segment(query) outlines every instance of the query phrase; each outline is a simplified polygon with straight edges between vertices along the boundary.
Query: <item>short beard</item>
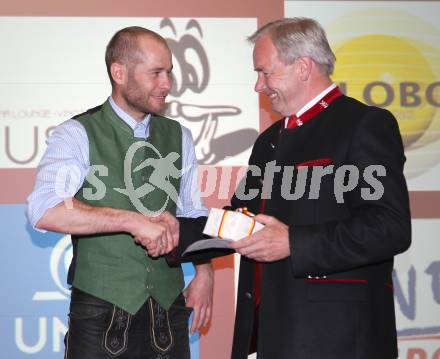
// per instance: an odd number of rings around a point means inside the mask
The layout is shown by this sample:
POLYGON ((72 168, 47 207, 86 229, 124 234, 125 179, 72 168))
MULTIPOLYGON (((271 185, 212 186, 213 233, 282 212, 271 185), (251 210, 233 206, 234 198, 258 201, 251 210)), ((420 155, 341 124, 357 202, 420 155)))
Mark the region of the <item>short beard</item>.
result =
POLYGON ((144 113, 146 115, 152 112, 145 100, 145 96, 140 90, 137 82, 133 75, 134 71, 130 68, 128 72, 128 76, 127 91, 121 95, 123 95, 125 101, 129 107, 138 112, 144 113))

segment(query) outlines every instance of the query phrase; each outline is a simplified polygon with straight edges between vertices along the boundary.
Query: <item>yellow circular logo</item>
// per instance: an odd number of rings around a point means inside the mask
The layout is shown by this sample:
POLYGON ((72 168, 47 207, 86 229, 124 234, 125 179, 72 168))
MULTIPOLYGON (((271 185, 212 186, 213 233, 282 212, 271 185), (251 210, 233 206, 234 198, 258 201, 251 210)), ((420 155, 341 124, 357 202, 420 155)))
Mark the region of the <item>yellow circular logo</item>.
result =
POLYGON ((397 11, 372 9, 361 13, 357 12, 345 15, 329 28, 328 35, 333 44, 337 60, 333 79, 346 94, 368 104, 388 109, 397 118, 408 158, 406 173, 408 177, 414 177, 425 172, 440 161, 440 52, 439 48, 440 38, 440 31, 428 24, 422 19, 397 11), (346 28, 358 29, 347 33, 346 28))

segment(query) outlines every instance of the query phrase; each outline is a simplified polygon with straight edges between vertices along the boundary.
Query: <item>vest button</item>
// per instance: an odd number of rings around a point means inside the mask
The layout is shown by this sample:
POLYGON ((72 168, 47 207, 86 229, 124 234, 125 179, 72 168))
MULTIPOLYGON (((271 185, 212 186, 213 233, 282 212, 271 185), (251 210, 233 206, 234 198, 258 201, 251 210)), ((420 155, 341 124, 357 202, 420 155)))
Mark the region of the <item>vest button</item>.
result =
POLYGON ((150 290, 154 288, 153 285, 151 285, 147 284, 146 287, 146 289, 150 290))
POLYGON ((146 267, 146 271, 149 272, 151 271, 150 267, 146 267))
POLYGON ((252 294, 250 292, 246 292, 245 294, 246 298, 251 299, 252 299, 252 294))

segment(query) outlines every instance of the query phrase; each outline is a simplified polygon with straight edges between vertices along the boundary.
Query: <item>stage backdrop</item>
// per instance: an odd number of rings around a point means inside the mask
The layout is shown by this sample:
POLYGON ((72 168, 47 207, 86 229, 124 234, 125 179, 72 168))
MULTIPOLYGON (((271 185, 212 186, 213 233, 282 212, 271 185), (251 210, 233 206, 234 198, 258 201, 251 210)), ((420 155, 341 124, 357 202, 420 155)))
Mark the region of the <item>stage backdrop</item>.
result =
MULTIPOLYGON (((398 319, 400 358, 415 359, 440 359, 440 246, 435 234, 440 232, 439 145, 439 29, 435 17, 440 9, 438 2, 425 2, 273 1, 255 0, 251 2, 221 1, 143 1, 129 0, 111 6, 103 0, 70 2, 43 0, 33 2, 19 1, 0 4, 0 38, 3 48, 0 63, 0 215, 3 230, 0 255, 0 271, 4 277, 0 306, 0 325, 2 358, 61 358, 64 347, 62 340, 66 330, 69 292, 66 286, 66 271, 71 255, 70 237, 59 234, 35 232, 25 219, 25 199, 32 188, 36 166, 45 149, 45 141, 54 126, 85 110, 104 102, 110 91, 103 57, 106 44, 113 33, 122 27, 134 25, 149 27, 167 38, 173 53, 175 85, 169 98, 168 116, 179 120, 192 131, 199 160, 202 192, 209 206, 221 206, 227 202, 247 161, 251 146, 258 133, 278 117, 269 111, 268 99, 260 98, 252 92, 255 78, 252 63, 252 49, 244 39, 259 26, 282 16, 312 16, 324 23, 338 58, 335 79, 349 95, 391 110, 397 115, 406 147, 408 181, 411 192, 414 240, 411 250, 396 259, 395 294, 398 319)), ((216 277, 213 324, 201 334, 191 337, 192 358, 229 359, 234 315, 236 258, 230 256, 215 261, 216 277)), ((186 281, 191 280, 194 270, 190 264, 184 267, 186 281)))

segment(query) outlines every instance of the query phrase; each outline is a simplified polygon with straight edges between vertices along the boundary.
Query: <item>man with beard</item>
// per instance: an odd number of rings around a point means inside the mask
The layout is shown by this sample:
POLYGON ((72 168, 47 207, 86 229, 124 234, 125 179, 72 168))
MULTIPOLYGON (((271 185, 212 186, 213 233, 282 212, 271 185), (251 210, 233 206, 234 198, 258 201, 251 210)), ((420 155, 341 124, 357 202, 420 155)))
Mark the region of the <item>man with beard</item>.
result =
POLYGON ((247 207, 265 227, 254 234, 230 245, 243 256, 241 261, 232 359, 246 359, 248 353, 257 350, 257 358, 272 359, 369 359, 374 358, 389 359, 398 357, 392 281, 393 256, 408 249, 411 239, 411 229, 407 187, 403 176, 404 154, 397 122, 389 111, 363 104, 342 94, 330 78, 335 60, 322 27, 311 18, 281 19, 266 25, 252 35, 254 67, 258 75, 255 91, 270 98, 273 109, 284 117, 263 132, 256 141, 249 161, 251 168, 232 200, 233 208, 247 207))
POLYGON ((190 131, 176 122, 158 115, 164 108, 166 98, 171 88, 172 56, 165 40, 155 32, 139 27, 128 27, 117 32, 107 46, 105 60, 112 87, 112 94, 105 103, 63 123, 55 129, 47 142, 48 146, 38 168, 35 187, 28 199, 28 216, 34 228, 72 234, 73 246, 73 259, 69 270, 68 281, 72 286, 68 331, 65 338, 67 359, 106 358, 115 357, 128 359, 154 357, 189 358, 188 319, 192 309, 194 313, 191 331, 197 331, 210 320, 212 303, 213 275, 210 263, 196 265, 196 275, 190 285, 182 292, 184 284, 181 266, 170 267, 164 256, 174 250, 183 236, 182 227, 187 228, 190 235, 196 234, 206 215, 197 187, 197 163, 190 131), (150 177, 161 178, 167 182, 162 185, 148 181, 150 177))

